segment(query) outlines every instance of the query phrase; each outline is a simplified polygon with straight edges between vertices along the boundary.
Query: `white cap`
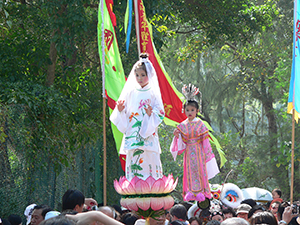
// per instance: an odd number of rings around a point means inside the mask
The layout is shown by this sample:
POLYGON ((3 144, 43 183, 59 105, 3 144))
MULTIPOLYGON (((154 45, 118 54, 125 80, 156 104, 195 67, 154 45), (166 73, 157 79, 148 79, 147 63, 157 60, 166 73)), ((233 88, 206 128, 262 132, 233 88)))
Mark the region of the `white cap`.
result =
POLYGON ((46 213, 44 221, 45 220, 58 216, 59 214, 60 216, 60 212, 56 211, 50 211, 46 213))
POLYGON ((28 206, 27 206, 24 212, 24 216, 25 215, 27 220, 26 225, 28 225, 31 221, 31 216, 33 212, 33 210, 36 205, 37 204, 32 204, 28 206))

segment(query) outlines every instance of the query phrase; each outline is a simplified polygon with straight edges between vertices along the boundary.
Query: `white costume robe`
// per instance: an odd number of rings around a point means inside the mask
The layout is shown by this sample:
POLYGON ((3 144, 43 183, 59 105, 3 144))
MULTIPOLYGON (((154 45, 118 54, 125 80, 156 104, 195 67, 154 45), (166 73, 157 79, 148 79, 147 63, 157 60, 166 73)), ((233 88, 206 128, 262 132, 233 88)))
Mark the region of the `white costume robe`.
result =
POLYGON ((139 86, 125 95, 125 109, 120 112, 115 108, 110 118, 110 119, 123 134, 124 134, 120 151, 119 154, 126 154, 126 165, 125 169, 126 177, 130 181, 135 175, 144 180, 151 176, 155 179, 161 178, 163 174, 160 158, 161 151, 157 131, 158 126, 162 121, 164 117, 164 112, 163 105, 155 97, 155 95, 149 84, 142 88, 139 86), (148 105, 152 106, 152 113, 149 117, 145 110, 148 105))

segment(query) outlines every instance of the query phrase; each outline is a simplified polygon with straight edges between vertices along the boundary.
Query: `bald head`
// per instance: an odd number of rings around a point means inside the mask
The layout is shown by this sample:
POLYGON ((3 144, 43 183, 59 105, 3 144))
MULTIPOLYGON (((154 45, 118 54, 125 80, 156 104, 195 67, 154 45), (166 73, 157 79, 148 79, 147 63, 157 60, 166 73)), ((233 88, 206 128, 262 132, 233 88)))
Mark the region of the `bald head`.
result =
POLYGON ((222 225, 250 225, 249 222, 242 218, 232 217, 233 218, 229 218, 225 220, 220 224, 222 225))
POLYGON ((98 210, 99 211, 114 219, 115 219, 115 212, 113 208, 108 206, 101 206, 103 207, 99 207, 98 210))

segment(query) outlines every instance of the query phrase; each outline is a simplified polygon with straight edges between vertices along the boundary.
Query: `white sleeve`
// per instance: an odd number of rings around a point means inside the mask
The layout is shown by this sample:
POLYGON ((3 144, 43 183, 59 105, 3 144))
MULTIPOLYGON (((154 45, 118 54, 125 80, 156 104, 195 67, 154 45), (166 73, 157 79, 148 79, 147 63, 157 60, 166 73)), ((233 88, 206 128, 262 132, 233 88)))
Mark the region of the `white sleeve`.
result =
POLYGON ((165 115, 160 112, 164 112, 163 108, 160 108, 158 104, 155 103, 152 107, 152 113, 149 117, 146 113, 145 115, 142 122, 141 126, 140 135, 144 138, 146 138, 153 134, 155 131, 156 133, 156 129, 162 121, 165 115))
POLYGON ((212 178, 220 172, 219 169, 218 164, 217 166, 217 162, 214 156, 210 161, 206 162, 206 167, 207 171, 208 179, 211 179, 212 178))
POLYGON ((126 106, 125 109, 121 112, 120 113, 116 106, 112 113, 110 117, 111 122, 117 127, 120 132, 125 133, 127 129, 128 125, 128 122, 126 114, 126 106))

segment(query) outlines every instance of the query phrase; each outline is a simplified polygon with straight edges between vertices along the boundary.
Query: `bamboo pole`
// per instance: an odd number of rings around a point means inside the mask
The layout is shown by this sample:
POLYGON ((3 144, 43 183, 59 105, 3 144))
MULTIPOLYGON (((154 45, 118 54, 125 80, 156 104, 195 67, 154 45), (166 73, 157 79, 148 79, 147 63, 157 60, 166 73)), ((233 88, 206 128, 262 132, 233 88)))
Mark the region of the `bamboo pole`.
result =
POLYGON ((105 52, 104 33, 104 4, 105 4, 104 0, 101 0, 100 5, 101 3, 101 15, 102 19, 101 30, 101 36, 102 56, 102 60, 101 64, 102 74, 102 85, 103 105, 103 205, 106 206, 107 204, 107 178, 107 171, 106 154, 106 104, 105 85, 105 52))
POLYGON ((293 109, 292 114, 292 141, 291 158, 291 177, 290 194, 290 203, 292 206, 293 202, 293 194, 294 178, 294 147, 295 131, 295 118, 294 120, 295 113, 295 109, 293 109))

